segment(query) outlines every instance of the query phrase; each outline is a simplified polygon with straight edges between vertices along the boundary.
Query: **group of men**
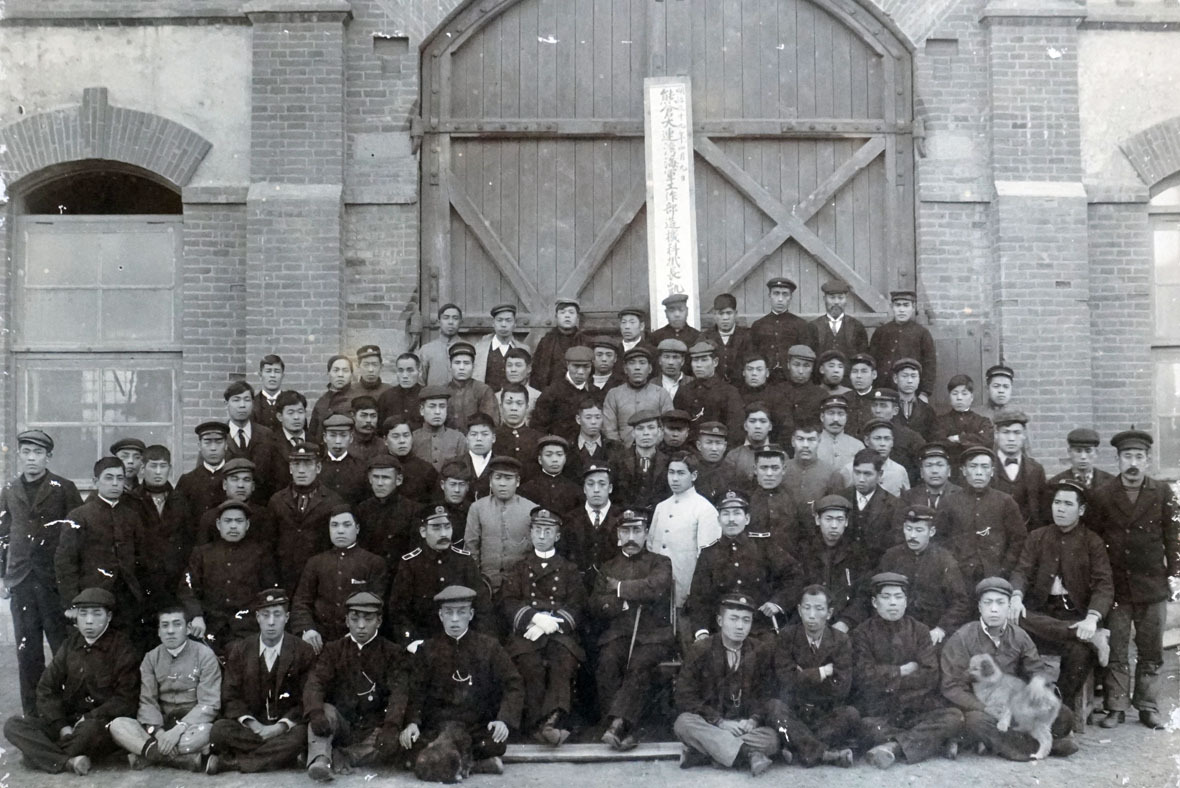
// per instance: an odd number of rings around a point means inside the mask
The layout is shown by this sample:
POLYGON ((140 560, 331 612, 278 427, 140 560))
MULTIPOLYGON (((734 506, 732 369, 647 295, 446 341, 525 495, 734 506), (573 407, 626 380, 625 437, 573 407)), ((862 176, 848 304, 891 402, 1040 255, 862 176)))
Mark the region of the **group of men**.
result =
POLYGON ((915 292, 893 292, 893 318, 870 335, 846 310, 848 285, 824 284, 825 315, 810 323, 788 311, 795 284, 777 277, 767 282, 772 313, 740 328, 733 295, 717 297, 709 331, 692 329, 684 296, 665 298, 667 326, 648 333, 643 308, 619 310, 619 338, 584 334, 576 300, 557 301, 554 327, 532 350, 517 337, 513 304, 491 309, 494 332, 472 344, 460 338, 463 310, 451 303, 438 310, 440 337, 396 358, 390 385, 378 346, 327 360, 328 389, 314 402, 283 386, 284 361, 270 354, 259 363, 260 389, 240 380, 225 389, 226 417, 196 427, 198 462, 173 484, 170 448, 121 437, 94 466, 93 491, 84 502, 73 482, 49 471, 55 440, 38 428, 18 434, 17 475, 0 493, 0 596, 11 597, 24 716, 9 718, 4 733, 34 769, 88 773, 92 757, 122 750, 133 768, 162 764, 211 773, 302 767, 316 781, 378 762, 433 775, 446 745, 465 749, 478 771, 498 773, 510 739, 559 746, 588 732, 616 750, 630 750, 664 717, 684 746, 680 766, 713 763, 764 773, 776 757, 805 766, 912 763, 970 744, 1021 761, 1038 750, 1031 736, 1006 729, 971 691, 970 657, 989 653, 1003 672, 1054 680, 1065 703, 1053 726, 1053 754, 1073 753, 1071 707, 1097 665, 1104 670, 1104 728, 1121 724, 1133 704, 1146 728, 1163 728, 1158 696, 1166 600, 1180 590, 1180 512, 1169 486, 1146 476, 1153 438, 1135 428, 1113 435, 1118 475, 1095 468, 1099 433, 1082 427, 1066 436, 1071 467, 1050 479, 1027 451, 1028 416, 1011 404, 1014 369, 998 364, 987 371, 988 405, 976 412, 972 378, 955 374, 947 384, 951 410, 936 414, 928 402, 937 361, 929 332, 914 320, 915 292), (1138 655, 1132 684, 1128 651, 1133 630, 1138 655), (1054 673, 1040 655, 1060 657, 1054 673))

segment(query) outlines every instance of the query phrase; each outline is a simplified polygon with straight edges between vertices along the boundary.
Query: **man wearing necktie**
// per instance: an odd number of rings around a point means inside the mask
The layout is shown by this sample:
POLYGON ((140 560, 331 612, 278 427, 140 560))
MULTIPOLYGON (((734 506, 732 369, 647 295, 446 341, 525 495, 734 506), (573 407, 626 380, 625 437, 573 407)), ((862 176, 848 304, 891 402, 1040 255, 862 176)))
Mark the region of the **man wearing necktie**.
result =
POLYGON ((995 474, 991 482, 993 487, 1012 496, 1019 508, 1027 529, 1032 530, 1044 524, 1049 519, 1042 510, 1042 505, 1046 480, 1043 466, 1033 458, 1025 454, 1027 415, 1019 411, 1004 411, 995 417, 995 436, 997 455, 1001 465, 1000 472, 995 474))
POLYGON ((829 350, 838 350, 848 357, 868 351, 869 341, 866 328, 861 321, 846 314, 846 306, 851 289, 848 283, 841 280, 830 280, 821 285, 826 313, 811 322, 815 326, 818 344, 815 350, 819 355, 829 350))

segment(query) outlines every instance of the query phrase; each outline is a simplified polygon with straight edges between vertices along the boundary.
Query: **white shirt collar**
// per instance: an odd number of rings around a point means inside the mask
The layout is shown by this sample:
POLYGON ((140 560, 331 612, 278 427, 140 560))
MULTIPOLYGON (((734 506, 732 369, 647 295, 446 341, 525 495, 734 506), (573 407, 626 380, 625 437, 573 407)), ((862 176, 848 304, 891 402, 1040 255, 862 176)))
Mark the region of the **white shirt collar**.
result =
POLYGON ((468 451, 476 476, 481 475, 493 456, 490 452, 486 455, 481 456, 468 451))
POLYGON ((109 628, 109 622, 99 634, 92 639, 83 637, 88 646, 93 646, 105 633, 109 628))
POLYGON ((861 509, 865 508, 871 500, 876 490, 874 489, 867 494, 863 494, 858 491, 856 493, 858 508, 861 509))
POLYGON ((514 346, 511 340, 507 342, 502 342, 494 333, 491 337, 491 349, 505 353, 514 346))
POLYGON ((188 642, 187 639, 176 649, 166 648, 166 651, 174 658, 178 657, 182 653, 186 647, 188 642))
POLYGON ((118 499, 112 500, 100 495, 97 496, 109 506, 113 508, 117 505, 119 501, 118 499))
POLYGON ((534 550, 535 554, 540 558, 544 560, 550 559, 554 556, 556 552, 555 548, 543 552, 539 550, 534 550))
POLYGON ((238 434, 239 432, 244 434, 247 443, 249 443, 252 433, 252 422, 247 421, 244 427, 232 423, 230 424, 231 434, 231 439, 236 443, 238 434))
POLYGON ((579 386, 573 383, 572 379, 569 376, 568 371, 565 377, 566 381, 572 386, 578 390, 583 391, 587 388, 586 382, 579 386))
POLYGON ((202 464, 206 470, 207 470, 211 473, 215 473, 219 471, 225 463, 224 459, 216 466, 212 466, 202 460, 202 464))
POLYGON ((351 633, 347 636, 357 645, 358 651, 361 650, 375 640, 378 634, 374 631, 374 632, 370 639, 363 643, 357 641, 355 637, 351 633))
MULTIPOLYGON (((600 509, 598 511, 604 522, 612 503, 608 500, 606 504, 600 509)), ((587 503, 584 507, 592 523, 594 518, 595 512, 594 508, 587 503)))

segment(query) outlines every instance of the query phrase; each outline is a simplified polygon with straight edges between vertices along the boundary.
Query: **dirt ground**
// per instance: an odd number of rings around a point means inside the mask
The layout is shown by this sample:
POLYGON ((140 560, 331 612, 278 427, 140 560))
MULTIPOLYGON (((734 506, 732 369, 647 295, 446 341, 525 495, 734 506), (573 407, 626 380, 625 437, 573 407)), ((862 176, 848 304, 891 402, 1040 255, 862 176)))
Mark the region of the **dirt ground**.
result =
MULTIPOLYGON (((1082 750, 1068 759, 1052 758, 1043 762, 1017 764, 989 756, 963 755, 956 762, 938 759, 915 765, 897 765, 883 772, 859 761, 852 769, 819 768, 811 770, 778 764, 757 781, 768 786, 789 782, 793 788, 832 786, 863 788, 941 787, 959 785, 1012 788, 1059 787, 1180 788, 1180 670, 1176 650, 1170 652, 1165 663, 1164 711, 1172 717, 1171 729, 1156 733, 1143 728, 1130 714, 1127 724, 1109 731, 1092 726, 1078 739, 1082 750)), ((511 785, 515 788, 536 787, 629 786, 660 788, 693 784, 695 788, 710 788, 745 784, 753 779, 747 774, 707 767, 682 772, 674 760, 583 764, 561 763, 508 764, 504 777, 476 775, 464 782, 474 786, 511 785)), ((45 775, 28 770, 20 763, 19 755, 5 743, 0 758, 0 788, 57 788, 64 785, 91 788, 190 788, 201 784, 223 788, 287 788, 314 783, 297 771, 248 776, 232 773, 211 777, 161 769, 132 772, 118 759, 98 764, 86 778, 45 775)), ((0 654, 0 710, 6 715, 19 711, 14 652, 8 645, 0 654)), ((416 782, 411 775, 385 770, 358 770, 355 774, 336 778, 335 784, 342 787, 416 782)))

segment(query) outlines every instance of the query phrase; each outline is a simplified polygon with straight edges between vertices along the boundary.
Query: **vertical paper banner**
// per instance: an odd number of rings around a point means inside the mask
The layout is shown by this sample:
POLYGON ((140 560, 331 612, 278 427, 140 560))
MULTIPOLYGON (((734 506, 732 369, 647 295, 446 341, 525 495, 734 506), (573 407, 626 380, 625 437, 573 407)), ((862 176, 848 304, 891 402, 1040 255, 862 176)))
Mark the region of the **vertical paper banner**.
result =
POLYGON ((699 328, 701 307, 699 297, 690 78, 686 77, 656 77, 644 79, 645 134, 650 315, 649 329, 656 329, 667 323, 661 301, 669 295, 682 293, 688 295, 689 323, 699 328))

